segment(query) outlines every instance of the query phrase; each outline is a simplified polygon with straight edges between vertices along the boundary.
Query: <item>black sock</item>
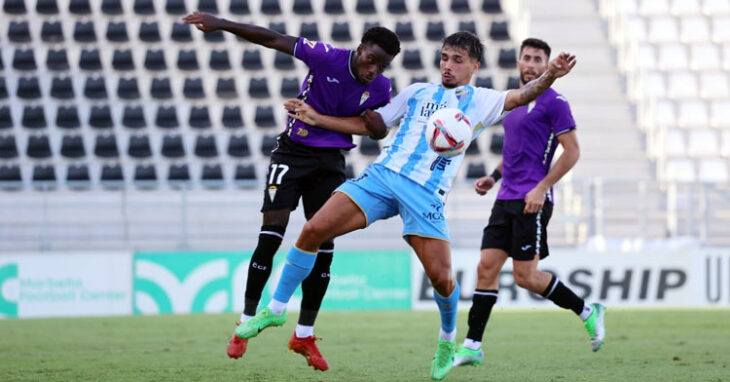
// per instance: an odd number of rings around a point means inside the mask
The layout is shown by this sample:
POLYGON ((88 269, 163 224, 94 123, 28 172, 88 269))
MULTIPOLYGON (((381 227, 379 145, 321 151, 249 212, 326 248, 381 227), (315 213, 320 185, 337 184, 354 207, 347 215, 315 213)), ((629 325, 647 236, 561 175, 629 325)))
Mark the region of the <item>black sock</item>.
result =
POLYGON ((323 243, 320 247, 315 264, 310 274, 302 283, 302 296, 301 311, 298 323, 305 326, 313 326, 320 308, 323 299, 330 281, 330 267, 333 259, 334 243, 323 243))
POLYGON ((248 272, 243 313, 250 316, 254 316, 264 287, 272 271, 273 258, 281 243, 285 232, 285 227, 270 225, 263 225, 260 230, 258 244, 251 258, 248 272))
POLYGON ((498 290, 484 290, 476 289, 472 298, 472 306, 470 309, 468 317, 468 323, 469 329, 466 337, 474 341, 481 342, 491 311, 497 300, 498 294, 498 290))
POLYGON ((577 315, 581 314, 585 304, 583 299, 579 297, 567 287, 553 274, 552 278, 547 288, 542 294, 542 296, 550 300, 560 307, 574 311, 577 315))

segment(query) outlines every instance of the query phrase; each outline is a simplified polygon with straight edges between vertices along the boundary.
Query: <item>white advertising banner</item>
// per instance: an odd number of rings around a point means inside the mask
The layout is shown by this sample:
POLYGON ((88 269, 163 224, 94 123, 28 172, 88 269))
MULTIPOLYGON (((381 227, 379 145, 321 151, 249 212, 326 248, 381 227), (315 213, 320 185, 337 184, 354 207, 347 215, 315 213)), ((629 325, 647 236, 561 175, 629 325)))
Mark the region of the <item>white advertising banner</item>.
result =
POLYGON ((0 317, 21 317, 90 316, 128 315, 132 313, 131 291, 132 291, 131 252, 54 252, 52 253, 32 253, 0 254, 0 317))
MULTIPOLYGON (((590 302, 597 301, 609 306, 642 307, 698 307, 715 306, 730 307, 730 249, 703 248, 692 250, 629 253, 609 252, 597 253, 558 248, 551 251, 550 256, 540 262, 539 269, 553 273, 579 296, 590 302)), ((498 305, 502 307, 552 307, 553 303, 518 286, 512 275, 512 261, 508 260, 501 272, 498 305)), ((460 308, 468 309, 471 304, 471 297, 476 285, 476 266, 479 260, 479 250, 452 250, 452 265, 454 273, 461 286, 460 308)), ((437 309, 433 299, 433 290, 418 259, 412 254, 412 309, 437 309)))

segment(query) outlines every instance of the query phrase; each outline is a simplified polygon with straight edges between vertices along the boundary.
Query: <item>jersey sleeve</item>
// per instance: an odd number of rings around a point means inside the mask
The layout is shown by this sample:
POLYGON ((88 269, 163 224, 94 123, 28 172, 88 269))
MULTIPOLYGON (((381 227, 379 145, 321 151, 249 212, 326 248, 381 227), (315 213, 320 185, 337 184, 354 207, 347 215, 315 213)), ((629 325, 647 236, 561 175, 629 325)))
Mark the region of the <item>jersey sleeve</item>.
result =
POLYGON ((400 120, 407 111, 408 101, 417 90, 422 87, 417 84, 412 84, 401 92, 395 97, 391 99, 390 103, 386 104, 386 105, 375 110, 375 112, 379 113, 385 124, 389 128, 393 126, 400 121, 400 120))
POLYGON ((299 37, 294 48, 294 56, 305 63, 308 67, 312 68, 327 62, 331 53, 334 53, 334 48, 330 45, 322 42, 309 40, 303 37, 299 37))
POLYGON ((553 99, 549 109, 550 111, 550 121, 552 130, 556 136, 570 131, 576 128, 576 125, 571 112, 569 102, 561 95, 559 95, 553 99))
POLYGON ((504 107, 506 96, 508 91, 499 91, 492 89, 482 88, 478 88, 477 107, 482 110, 481 120, 477 122, 473 129, 473 133, 472 137, 475 138, 487 127, 499 122, 506 114, 504 111, 504 107))

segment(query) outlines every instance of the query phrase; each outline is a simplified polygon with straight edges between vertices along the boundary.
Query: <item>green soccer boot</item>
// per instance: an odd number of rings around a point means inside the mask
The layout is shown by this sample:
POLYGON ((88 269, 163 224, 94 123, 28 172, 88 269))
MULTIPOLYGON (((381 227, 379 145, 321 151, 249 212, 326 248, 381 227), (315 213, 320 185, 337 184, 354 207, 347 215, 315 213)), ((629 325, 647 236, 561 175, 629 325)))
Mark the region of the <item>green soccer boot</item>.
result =
POLYGON ((455 352, 455 342, 449 341, 439 340, 436 352, 431 364, 431 378, 435 380, 443 380, 453 367, 453 363, 455 352))
POLYGON ((235 332, 237 337, 243 339, 248 339, 256 336, 267 327, 274 326, 281 326, 286 322, 287 316, 286 310, 280 315, 274 314, 267 306, 265 308, 256 313, 256 315, 237 327, 235 332))
POLYGON ((482 364, 484 359, 484 354, 481 348, 477 350, 473 350, 462 345, 463 346, 459 346, 455 353, 453 364, 454 366, 471 365, 476 366, 482 364))
POLYGON ((596 303, 592 303, 593 313, 584 321, 584 325, 590 337, 591 346, 594 352, 598 351, 603 345, 605 337, 605 331, 604 320, 606 309, 603 305, 596 303))

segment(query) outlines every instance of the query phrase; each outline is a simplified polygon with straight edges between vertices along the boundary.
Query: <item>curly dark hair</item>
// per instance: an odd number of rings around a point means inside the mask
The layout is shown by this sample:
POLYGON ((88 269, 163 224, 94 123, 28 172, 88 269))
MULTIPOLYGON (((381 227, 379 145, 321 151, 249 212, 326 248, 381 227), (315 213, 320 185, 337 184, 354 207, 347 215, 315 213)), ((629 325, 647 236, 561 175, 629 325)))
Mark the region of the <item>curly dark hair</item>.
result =
POLYGON ((547 58, 549 58, 551 53, 551 49, 549 45, 545 41, 535 38, 526 38, 522 43, 520 49, 520 57, 522 52, 522 51, 526 46, 534 48, 543 50, 546 54, 547 58))
POLYGON ((483 55, 484 46, 476 35, 467 31, 460 31, 450 35, 444 39, 442 46, 450 46, 464 49, 468 51, 469 56, 479 61, 483 55))
POLYGON ((371 43, 377 45, 389 55, 394 57, 401 51, 400 42, 396 34, 387 28, 376 26, 368 29, 363 35, 361 41, 362 44, 371 43))

